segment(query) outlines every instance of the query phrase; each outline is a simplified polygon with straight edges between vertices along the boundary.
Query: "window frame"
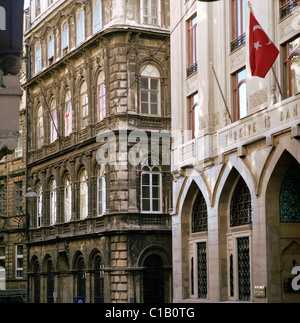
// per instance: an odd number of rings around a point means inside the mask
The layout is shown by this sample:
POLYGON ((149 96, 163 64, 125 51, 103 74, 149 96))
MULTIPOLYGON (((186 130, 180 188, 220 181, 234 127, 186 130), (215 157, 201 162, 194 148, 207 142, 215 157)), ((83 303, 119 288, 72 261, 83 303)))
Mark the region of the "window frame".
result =
POLYGON ((80 94, 79 98, 80 102, 80 126, 82 130, 88 126, 89 110, 89 104, 88 87, 86 81, 84 81, 81 83, 80 90, 80 94))
POLYGON ((56 180, 54 179, 52 179, 50 183, 50 213, 50 225, 55 225, 57 222, 57 189, 56 180))
POLYGON ((292 93, 291 70, 291 60, 294 56, 299 55, 299 61, 300 59, 300 34, 297 35, 297 36, 289 40, 284 44, 282 46, 282 58, 283 78, 283 89, 285 97, 286 98, 292 97, 294 95, 300 92, 300 88, 298 92, 292 93), (295 41, 298 40, 299 42, 299 48, 290 51, 289 49, 289 45, 295 41))
POLYGON ((232 83, 233 103, 233 113, 232 118, 233 116, 233 122, 240 120, 248 115, 248 110, 247 89, 247 82, 246 67, 244 67, 232 74, 232 83), (246 86, 245 93, 245 109, 244 114, 240 113, 242 112, 242 108, 240 103, 241 93, 241 88, 244 84, 246 86), (245 72, 245 78, 239 80, 239 74, 245 72))
POLYGON ((23 264, 24 256, 24 249, 23 245, 19 244, 18 244, 14 247, 16 248, 15 251, 16 262, 15 263, 15 275, 16 279, 22 279, 24 276, 24 262, 23 264), (19 254, 18 251, 18 247, 22 247, 22 254, 19 254), (21 259, 21 266, 19 266, 19 261, 17 261, 21 259), (20 277, 19 274, 19 273, 21 273, 20 277))
POLYGON ((152 166, 144 166, 141 172, 141 212, 144 213, 150 213, 161 214, 162 212, 162 200, 163 202, 162 195, 162 175, 160 167, 156 165, 152 166), (154 187, 158 187, 159 191, 159 197, 157 198, 153 198, 153 175, 158 175, 159 177, 159 185, 154 187), (149 198, 147 197, 143 197, 143 187, 149 187, 149 198), (149 202, 150 210, 144 210, 143 205, 143 201, 145 200, 149 200, 149 202), (155 211, 153 209, 153 200, 157 200, 159 203, 159 210, 155 211), (149 185, 144 184, 143 177, 143 175, 149 175, 149 185), (153 171, 156 167, 158 170, 153 171), (148 170, 145 169, 148 168, 148 170))
POLYGON ((105 77, 104 72, 100 72, 97 81, 97 118, 98 122, 100 122, 106 117, 107 111, 107 105, 106 107, 107 99, 107 93, 106 88, 105 77))
POLYGON ((98 171, 97 182, 97 216, 102 216, 105 214, 106 210, 106 196, 107 198, 106 189, 106 179, 105 172, 98 171), (101 195, 101 200, 100 198, 101 195))
POLYGON ((57 128, 58 124, 58 118, 57 114, 56 103, 54 99, 52 99, 50 105, 51 116, 50 125, 50 143, 54 143, 58 138, 57 128))
POLYGON ((82 8, 78 10, 77 15, 77 36, 76 38, 77 42, 77 46, 81 45, 85 40, 85 12, 84 8, 82 8))
POLYGON ((199 99, 198 92, 196 92, 194 93, 188 97, 188 128, 192 133, 191 139, 193 140, 194 139, 198 137, 200 129, 200 123, 199 121, 198 128, 197 130, 197 123, 196 121, 197 119, 197 111, 198 113, 198 120, 200 120, 199 101, 199 99), (197 97, 197 100, 194 99, 197 97))
POLYGON ((72 218, 72 184, 69 175, 66 175, 64 181, 64 213, 65 217, 64 220, 66 222, 70 222, 72 218))
POLYGON ((38 187, 37 192, 38 192, 37 203, 37 210, 36 208, 37 214, 37 220, 36 227, 38 228, 42 227, 43 213, 43 188, 40 182, 37 186, 38 187))
POLYGON ((43 107, 41 106, 39 106, 37 110, 37 147, 38 149, 42 147, 44 143, 44 126, 43 111, 43 107))
POLYGON ((88 216, 88 198, 89 194, 88 189, 88 174, 86 169, 83 169, 80 173, 80 188, 79 192, 80 196, 80 202, 79 204, 80 210, 79 214, 80 220, 83 220, 87 218, 88 216), (83 196, 84 198, 84 206, 83 203, 83 196))
POLYGON ((37 74, 41 72, 42 68, 42 64, 41 49, 41 44, 39 41, 35 46, 35 74, 37 74))
POLYGON ((161 1, 159 0, 141 0, 140 5, 141 3, 141 18, 142 24, 154 26, 161 26, 161 1), (156 6, 155 4, 156 10, 156 15, 157 16, 153 15, 153 1, 156 1, 156 6), (147 1, 146 5, 148 13, 149 12, 151 12, 147 15, 145 15, 145 1, 147 1), (155 19, 157 20, 155 24, 155 19), (150 6, 150 11, 149 9, 150 6))
POLYGON ((189 77, 198 72, 198 20, 197 13, 195 13, 186 21, 187 27, 187 75, 185 76, 189 77), (195 24, 194 22, 195 19, 195 24))
POLYGON ((72 126, 73 128, 73 117, 72 100, 71 91, 69 90, 67 90, 65 94, 65 99, 64 118, 64 127, 65 135, 66 137, 70 135, 73 131, 72 126))
POLYGON ((93 25, 93 29, 94 33, 95 33, 99 32, 102 28, 102 0, 94 0, 94 9, 93 20, 94 18, 93 25))

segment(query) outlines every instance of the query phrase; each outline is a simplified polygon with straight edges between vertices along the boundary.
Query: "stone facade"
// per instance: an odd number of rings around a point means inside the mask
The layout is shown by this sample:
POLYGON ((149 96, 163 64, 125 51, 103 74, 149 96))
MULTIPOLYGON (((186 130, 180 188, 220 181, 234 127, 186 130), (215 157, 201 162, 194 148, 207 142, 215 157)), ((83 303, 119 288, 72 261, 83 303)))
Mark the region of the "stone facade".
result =
MULTIPOLYGON (((241 301, 264 302, 299 302, 299 292, 293 289, 291 283, 295 277, 291 270, 300 263, 300 236, 298 186, 300 154, 299 137, 299 93, 281 83, 283 98, 271 70, 265 79, 252 77, 249 64, 248 25, 249 10, 245 1, 244 32, 236 39, 232 39, 234 18, 232 8, 236 1, 220 1, 209 3, 177 0, 172 3, 171 30, 184 14, 185 23, 181 24, 171 36, 172 116, 173 150, 172 154, 173 196, 172 228, 173 232, 173 278, 174 302, 200 302, 241 301), (189 31, 187 26, 192 26, 196 16, 197 44, 197 70, 186 77, 188 57, 189 31), (244 84, 246 108, 244 117, 235 117, 231 123, 228 112, 234 117, 243 111, 235 111, 235 92, 244 84), (192 107, 195 111, 193 129, 188 119, 192 107), (244 78, 235 83, 236 75, 245 68, 244 78), (190 102, 194 94, 198 94, 197 104, 191 107, 190 102)), ((252 1, 252 7, 257 19, 277 46, 283 50, 273 66, 279 80, 291 77, 282 62, 287 43, 299 40, 299 10, 291 7, 279 7, 279 1, 252 1)))
MULTIPOLYGON (((171 222, 169 212, 171 205, 171 179, 170 165, 163 165, 158 152, 156 156, 159 170, 154 175, 149 171, 147 176, 160 176, 158 208, 143 209, 142 187, 143 165, 152 166, 147 153, 140 148, 135 152, 142 162, 132 165, 126 158, 139 141, 136 137, 130 140, 133 131, 140 131, 150 137, 152 131, 170 130, 169 22, 169 1, 157 1, 157 16, 146 22, 141 1, 88 1, 82 2, 66 1, 53 1, 50 7, 37 10, 32 4, 29 16, 31 20, 30 29, 24 33, 30 54, 29 69, 31 73, 23 86, 28 93, 29 130, 28 173, 29 186, 40 196, 35 200, 30 201, 29 282, 30 302, 73 302, 75 297, 85 297, 85 302, 149 302, 155 298, 167 303, 172 300, 171 273, 171 222), (158 84, 155 90, 158 100, 158 110, 153 113, 142 112, 141 83, 143 78, 158 84), (154 275, 158 275, 160 283, 154 288, 149 283, 154 275), (101 160, 101 148, 104 152, 101 160), (83 40, 77 38, 82 34, 83 40)), ((150 196, 151 203, 155 203, 156 198, 150 196)))

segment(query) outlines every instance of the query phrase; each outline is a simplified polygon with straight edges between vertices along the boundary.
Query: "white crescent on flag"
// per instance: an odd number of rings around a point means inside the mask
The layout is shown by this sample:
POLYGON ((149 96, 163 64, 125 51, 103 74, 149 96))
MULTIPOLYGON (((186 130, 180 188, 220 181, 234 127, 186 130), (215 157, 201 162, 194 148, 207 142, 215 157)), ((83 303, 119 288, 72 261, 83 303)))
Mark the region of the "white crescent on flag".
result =
POLYGON ((258 29, 262 30, 266 35, 268 37, 269 41, 269 42, 264 45, 268 45, 272 44, 272 42, 263 29, 260 25, 255 25, 253 28, 253 32, 254 32, 258 29))

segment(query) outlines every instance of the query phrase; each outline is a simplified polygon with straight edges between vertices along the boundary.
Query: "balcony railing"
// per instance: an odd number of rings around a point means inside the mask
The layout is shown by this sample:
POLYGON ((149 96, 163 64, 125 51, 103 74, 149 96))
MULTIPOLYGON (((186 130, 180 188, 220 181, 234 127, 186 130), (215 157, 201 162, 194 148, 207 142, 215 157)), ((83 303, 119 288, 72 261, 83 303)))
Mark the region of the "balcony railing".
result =
POLYGON ((245 44, 246 38, 246 34, 244 33, 238 37, 231 42, 231 52, 235 51, 237 49, 245 44))
POLYGON ((188 67, 187 70, 187 77, 188 77, 194 74, 198 71, 198 62, 195 62, 195 63, 188 67))
POLYGON ((299 0, 292 0, 290 1, 280 8, 280 20, 284 19, 286 17, 291 14, 294 9, 299 7, 299 0))

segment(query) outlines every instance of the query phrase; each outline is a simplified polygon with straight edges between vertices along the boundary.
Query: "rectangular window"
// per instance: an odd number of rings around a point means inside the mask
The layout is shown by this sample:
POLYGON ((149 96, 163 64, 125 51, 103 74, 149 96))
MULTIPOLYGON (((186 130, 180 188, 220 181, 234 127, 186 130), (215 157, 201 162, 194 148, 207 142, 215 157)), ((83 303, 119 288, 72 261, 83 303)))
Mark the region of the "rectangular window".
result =
POLYGON ((247 97, 246 76, 246 70, 244 67, 243 69, 239 71, 232 75, 233 85, 233 116, 232 114, 233 121, 235 121, 239 120, 244 117, 247 116, 247 97))
POLYGON ((57 131, 57 110, 55 109, 56 110, 52 110, 51 113, 52 117, 51 122, 51 143, 52 143, 57 140, 58 136, 57 131))
POLYGON ((52 32, 49 36, 48 49, 48 56, 49 64, 50 66, 53 62, 54 54, 54 35, 52 32))
POLYGON ((16 248, 16 278, 23 278, 23 245, 17 245, 16 248))
POLYGON ((5 246, 0 246, 0 290, 4 290, 6 289, 5 285, 6 281, 5 272, 5 246))
POLYGON ((98 178, 97 187, 97 212, 98 216, 102 215, 105 213, 106 209, 106 180, 104 176, 102 176, 98 178))
POLYGON ((4 216, 5 214, 6 216, 6 187, 3 183, 1 186, 0 184, 0 215, 4 216))
POLYGON ((35 53, 35 72, 36 74, 40 72, 41 70, 41 45, 39 42, 36 46, 35 53))
POLYGON ((22 157, 23 153, 23 128, 24 127, 20 126, 19 131, 19 136, 16 149, 15 150, 15 158, 19 158, 22 157))
POLYGON ((231 0, 232 8, 232 37, 231 48, 231 52, 235 50, 241 46, 245 44, 246 37, 245 36, 245 0, 231 0))
POLYGON ((142 211, 145 212, 161 212, 161 174, 157 171, 154 172, 146 171, 142 173, 142 180, 141 178, 142 186, 142 199, 141 197, 142 203, 142 211))
POLYGON ((95 33, 101 30, 102 26, 102 0, 95 0, 94 17, 94 33, 95 33))
POLYGON ((98 99, 99 117, 98 115, 99 121, 101 121, 105 118, 106 114, 106 88, 105 83, 103 83, 98 86, 98 99))
POLYGON ((197 37, 197 17, 196 15, 187 21, 188 34, 187 32, 187 40, 188 58, 187 77, 191 76, 192 75, 198 71, 198 47, 197 42, 198 44, 197 37))
POLYGON ((15 186, 15 214, 18 215, 23 214, 22 205, 22 195, 23 197, 22 190, 22 182, 18 182, 14 184, 15 186))
POLYGON ((85 22, 84 9, 80 10, 78 14, 77 25, 77 45, 79 45, 84 42, 85 38, 85 22))
POLYGON ((188 98, 188 103, 189 123, 189 130, 191 131, 192 135, 192 139, 194 139, 198 137, 200 128, 200 115, 198 103, 198 93, 195 93, 188 98))
POLYGON ((300 36, 288 42, 284 45, 282 49, 283 53, 283 69, 284 93, 285 97, 290 97, 296 93, 300 92, 300 72, 299 68, 300 64, 300 36))
MULTIPOLYGON (((62 27, 62 48, 64 52, 68 47, 69 45, 69 27, 68 22, 65 22, 62 27)), ((67 53, 62 53, 65 54, 67 53)))
POLYGON ((141 5, 143 21, 144 24, 154 25, 158 25, 160 24, 160 20, 159 18, 160 12, 159 8, 160 4, 160 0, 141 0, 141 5))
POLYGON ((141 80, 141 113, 144 114, 154 115, 158 115, 160 114, 159 107, 159 79, 142 77, 141 80))
POLYGON ((88 95, 87 93, 83 93, 82 95, 81 93, 80 100, 82 116, 82 129, 86 127, 88 124, 88 95))

